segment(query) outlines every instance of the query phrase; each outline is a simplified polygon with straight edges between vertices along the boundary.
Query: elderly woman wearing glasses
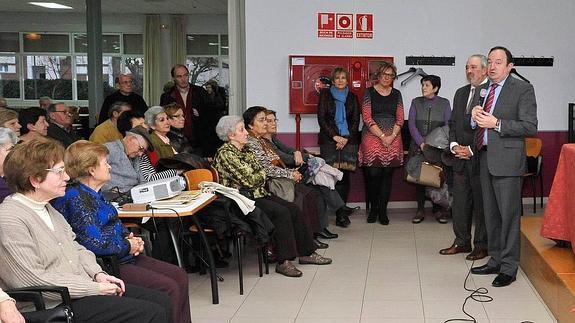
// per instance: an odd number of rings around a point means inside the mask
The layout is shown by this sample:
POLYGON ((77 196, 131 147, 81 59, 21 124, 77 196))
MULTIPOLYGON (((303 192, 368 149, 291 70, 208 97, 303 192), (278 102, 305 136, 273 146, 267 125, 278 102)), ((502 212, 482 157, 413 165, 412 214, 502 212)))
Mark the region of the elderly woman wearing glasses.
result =
POLYGON ((120 273, 126 283, 166 292, 171 296, 173 322, 191 322, 188 289, 188 279, 185 271, 179 267, 140 254, 143 250, 143 242, 141 238, 135 236, 122 226, 116 208, 103 198, 100 192, 101 187, 110 179, 110 166, 107 162, 108 150, 104 145, 83 140, 74 143, 67 149, 64 158, 66 169, 72 180, 68 185, 65 196, 56 199, 51 203, 66 219, 76 234, 76 241, 98 256, 116 255, 120 262, 120 273))
POLYGON ((181 106, 176 103, 171 103, 163 107, 169 119, 170 126, 170 130, 167 134, 171 144, 178 153, 196 153, 194 149, 185 135, 183 130, 185 123, 185 115, 183 110, 181 106))
POLYGON ((8 187, 4 178, 4 173, 3 168, 4 162, 8 154, 14 146, 18 141, 18 137, 14 132, 7 128, 0 127, 0 204, 4 199, 5 197, 9 195, 14 192, 8 187))
MULTIPOLYGON (((3 166, 7 183, 16 193, 6 198, 0 206, 0 274, 1 288, 13 288, 43 285, 54 286, 66 286, 70 293, 75 320, 81 322, 165 322, 169 320, 170 300, 167 294, 149 289, 130 285, 126 287, 123 281, 102 271, 93 253, 76 242, 76 236, 62 215, 47 202, 53 199, 64 195, 69 178, 65 171, 63 158, 64 150, 60 144, 50 139, 38 138, 15 146, 6 159, 3 166)), ((49 300, 47 305, 51 307, 59 303, 55 300, 49 300)))
POLYGON ((163 107, 159 106, 153 106, 144 113, 145 123, 149 129, 151 129, 150 139, 154 149, 157 153, 159 158, 169 158, 178 153, 172 144, 168 135, 170 128, 170 120, 163 107))

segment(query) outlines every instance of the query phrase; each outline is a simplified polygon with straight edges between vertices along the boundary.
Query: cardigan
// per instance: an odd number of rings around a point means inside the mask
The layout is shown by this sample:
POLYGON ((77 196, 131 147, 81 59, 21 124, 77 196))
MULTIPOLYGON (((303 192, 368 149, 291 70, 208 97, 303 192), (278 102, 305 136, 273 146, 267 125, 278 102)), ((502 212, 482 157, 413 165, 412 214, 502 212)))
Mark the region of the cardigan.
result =
POLYGON ((52 200, 51 203, 64 217, 70 225, 76 234, 76 241, 94 253, 98 257, 103 256, 116 255, 121 263, 133 262, 134 258, 130 253, 131 245, 124 237, 128 236, 129 232, 122 224, 118 217, 118 213, 115 207, 104 199, 102 195, 86 185, 79 182, 72 182, 68 184, 65 196, 52 200))
POLYGON ((0 288, 0 303, 5 302, 3 301, 7 301, 9 300, 14 301, 11 297, 0 288))
MULTIPOLYGON (((94 254, 75 241, 76 236, 62 215, 47 203, 46 208, 56 229, 52 232, 33 210, 9 196, 0 205, 0 260, 0 288, 16 288, 43 285, 68 287, 72 299, 76 299, 99 294, 99 283, 92 281, 95 274, 102 272, 102 268, 98 265, 94 254)), ((56 306, 60 300, 50 300, 49 305, 56 306)))

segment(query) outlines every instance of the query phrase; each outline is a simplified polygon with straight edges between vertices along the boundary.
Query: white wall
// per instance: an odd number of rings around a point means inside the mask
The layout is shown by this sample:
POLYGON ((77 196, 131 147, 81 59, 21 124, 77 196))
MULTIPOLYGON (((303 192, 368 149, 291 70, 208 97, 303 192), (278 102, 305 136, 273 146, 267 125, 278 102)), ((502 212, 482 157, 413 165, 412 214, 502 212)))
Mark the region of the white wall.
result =
MULTIPOLYGON (((515 56, 555 56, 554 67, 518 67, 518 71, 534 85, 538 103, 539 130, 567 130, 567 103, 575 101, 572 81, 575 70, 575 43, 572 36, 575 25, 572 15, 575 11, 575 3, 571 0, 542 1, 538 0, 477 1, 463 0, 412 0, 408 1, 398 0, 297 0, 285 1, 251 0, 246 2, 246 58, 247 105, 264 105, 277 110, 281 119, 280 132, 295 132, 294 116, 289 115, 288 78, 288 54, 311 55, 394 56, 399 73, 410 67, 405 65, 405 56, 417 55, 456 56, 456 66, 422 66, 428 74, 436 74, 442 77, 440 95, 452 100, 455 90, 466 83, 464 68, 466 57, 475 53, 486 54, 492 46, 501 45, 508 47, 515 56), (374 38, 370 40, 340 39, 317 39, 317 12, 374 13, 374 38)), ((402 88, 398 81, 395 86, 402 92, 406 109, 413 98, 420 95, 419 81, 412 81, 402 88)), ((315 116, 305 116, 302 120, 302 131, 316 133, 318 128, 315 116)))

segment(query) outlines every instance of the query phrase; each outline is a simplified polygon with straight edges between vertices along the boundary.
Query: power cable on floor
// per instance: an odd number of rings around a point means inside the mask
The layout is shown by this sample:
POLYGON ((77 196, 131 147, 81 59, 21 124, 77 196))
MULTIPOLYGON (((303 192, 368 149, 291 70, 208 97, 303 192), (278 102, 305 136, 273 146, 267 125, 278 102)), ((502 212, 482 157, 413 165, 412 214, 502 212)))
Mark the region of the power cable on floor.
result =
POLYGON ((487 295, 488 291, 486 288, 482 287, 475 289, 471 289, 467 287, 467 282, 471 274, 471 270, 474 266, 474 261, 473 261, 468 272, 466 277, 464 281, 464 285, 463 286, 465 290, 471 292, 469 296, 467 296, 463 302, 461 310, 468 318, 459 318, 449 319, 443 322, 445 323, 452 322, 472 322, 476 323, 478 321, 472 315, 467 312, 465 308, 467 303, 470 299, 477 302, 481 303, 485 303, 493 301, 493 297, 487 295))

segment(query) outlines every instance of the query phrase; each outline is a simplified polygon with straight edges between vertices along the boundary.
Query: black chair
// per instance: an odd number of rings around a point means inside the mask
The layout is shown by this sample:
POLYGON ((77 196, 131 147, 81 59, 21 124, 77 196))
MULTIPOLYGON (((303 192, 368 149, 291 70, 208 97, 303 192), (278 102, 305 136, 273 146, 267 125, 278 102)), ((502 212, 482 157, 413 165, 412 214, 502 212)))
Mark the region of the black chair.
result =
POLYGON ((53 286, 35 286, 33 287, 26 287, 13 289, 5 291, 7 294, 18 302, 26 302, 31 303, 35 306, 35 311, 22 313, 27 323, 44 322, 65 322, 69 323, 74 322, 70 295, 67 287, 53 286), (62 302, 61 304, 51 309, 46 309, 43 293, 55 293, 60 295, 62 302))
POLYGON ((533 205, 533 213, 537 212, 536 211, 536 206, 537 188, 536 181, 539 180, 540 192, 540 205, 543 209, 543 197, 544 193, 543 188, 542 163, 542 156, 541 152, 542 148, 542 143, 541 139, 537 138, 526 138, 525 142, 527 161, 527 172, 523 175, 524 179, 529 179, 531 184, 532 189, 533 205))

